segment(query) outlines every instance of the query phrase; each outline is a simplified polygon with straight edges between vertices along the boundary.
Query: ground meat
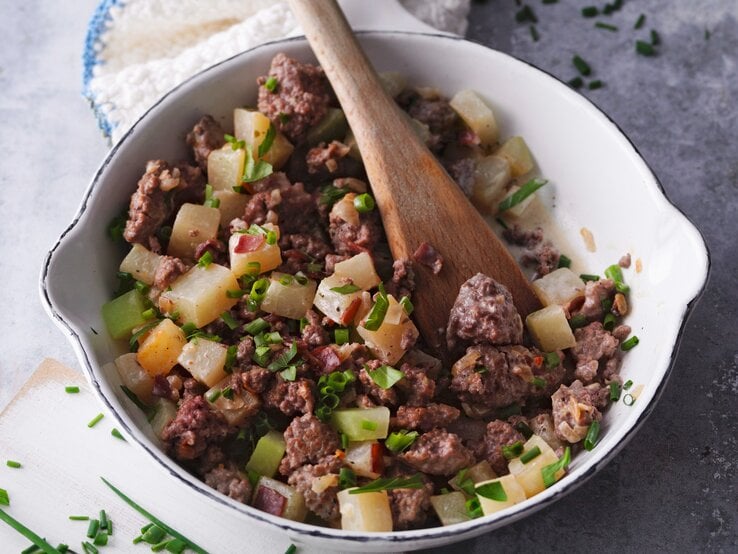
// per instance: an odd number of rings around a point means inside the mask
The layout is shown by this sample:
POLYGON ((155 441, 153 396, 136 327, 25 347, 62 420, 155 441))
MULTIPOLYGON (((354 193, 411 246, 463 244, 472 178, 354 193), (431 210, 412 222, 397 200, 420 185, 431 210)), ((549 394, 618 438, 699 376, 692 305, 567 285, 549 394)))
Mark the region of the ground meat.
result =
POLYGON ((562 385, 552 397, 552 413, 556 435, 561 439, 570 443, 576 443, 584 438, 592 421, 601 420, 601 414, 599 410, 607 405, 609 394, 608 388, 595 383, 585 387, 580 381, 576 380, 569 386, 562 385))
POLYGON ((629 336, 631 332, 631 327, 627 325, 621 324, 613 329, 612 334, 617 340, 621 342, 625 340, 629 336))
POLYGON ((302 338, 309 346, 320 346, 328 344, 330 341, 328 334, 322 326, 321 323, 321 318, 314 310, 308 310, 305 316, 307 322, 302 331, 302 338))
POLYGON ((398 456, 404 463, 422 472, 433 475, 451 475, 474 463, 474 457, 471 451, 466 448, 459 437, 442 429, 435 429, 421 435, 408 450, 398 456))
POLYGON ((432 376, 423 368, 404 363, 400 369, 405 376, 395 385, 406 395, 406 403, 410 406, 425 406, 430 402, 435 394, 436 387, 436 383, 432 376))
POLYGON ((387 292, 399 300, 404 296, 411 297, 415 287, 415 279, 412 262, 407 259, 399 259, 394 261, 393 266, 393 274, 391 280, 387 285, 387 292))
POLYGON ((185 400, 198 396, 201 396, 206 390, 204 386, 193 378, 189 377, 184 379, 182 387, 182 398, 185 400))
POLYGON ((205 179, 200 169, 186 165, 172 166, 161 160, 147 162, 146 171, 139 181, 137 190, 131 197, 129 212, 123 237, 129 242, 142 244, 157 252, 160 248, 156 234, 164 223, 186 202, 203 203, 205 179))
POLYGON ((600 370, 606 371, 609 376, 617 373, 620 363, 619 341, 608 331, 604 329, 602 323, 595 321, 584 327, 575 330, 576 345, 570 350, 576 363, 575 377, 584 383, 588 384, 596 381, 600 370))
POLYGON ((179 276, 183 274, 189 269, 188 265, 178 258, 167 256, 162 256, 155 272, 153 286, 160 291, 166 290, 179 276))
POLYGON ((337 495, 339 490, 338 481, 338 474, 342 466, 342 461, 334 455, 323 457, 316 465, 307 464, 294 471, 288 478, 288 483, 302 493, 307 507, 319 517, 327 521, 337 520, 340 516, 337 495), (328 475, 335 476, 335 484, 317 492, 313 487, 317 479, 328 475))
POLYGON ((618 265, 623 268, 630 268, 631 264, 631 254, 629 253, 624 254, 619 260, 618 265))
POLYGON ((248 477, 233 467, 225 467, 221 464, 205 474, 204 479, 206 484, 231 498, 243 503, 249 503, 251 498, 252 490, 248 477))
POLYGON ((588 281, 585 286, 584 296, 585 298, 584 302, 580 309, 576 312, 583 315, 590 320, 601 320, 604 314, 602 306, 602 301, 609 298, 613 295, 615 283, 609 279, 601 279, 596 281, 588 281))
POLYGON ((531 250, 538 246, 543 240, 543 230, 540 226, 528 231, 524 230, 519 224, 514 224, 513 226, 508 228, 503 231, 503 236, 508 242, 525 248, 531 250))
POLYGON ((301 142, 309 127, 315 125, 326 115, 331 99, 330 87, 321 67, 308 64, 303 64, 280 53, 273 58, 268 76, 258 77, 258 110, 268 116, 272 123, 293 142, 301 142), (276 87, 273 92, 264 86, 270 76, 276 78, 276 87))
POLYGON ((518 403, 524 403, 529 396, 543 396, 547 391, 554 390, 564 377, 565 371, 561 363, 555 368, 548 370, 543 362, 543 356, 538 350, 519 345, 500 347, 482 345, 469 347, 465 355, 452 367, 452 380, 449 388, 458 395, 460 401, 476 406, 491 408, 501 408, 518 403), (541 388, 532 383, 535 376, 546 381, 546 386, 541 388))
POLYGON ((461 189, 467 197, 471 197, 475 180, 476 163, 474 158, 463 158, 449 163, 445 166, 449 174, 461 189))
MULTIPOLYGON (((375 405, 389 406, 393 406, 397 405, 399 400, 395 388, 384 389, 374 382, 363 366, 358 372, 358 379, 361 384, 361 391, 365 394, 373 401, 375 405)), ((366 364, 366 368, 373 371, 383 365, 381 361, 377 360, 371 360, 366 364)))
POLYGON ((397 101, 404 110, 413 118, 428 126, 431 136, 427 142, 429 149, 435 153, 440 153, 446 144, 454 140, 456 135, 455 130, 459 120, 456 112, 452 109, 447 100, 439 95, 432 94, 424 96, 413 90, 407 89, 398 96, 397 101))
MULTIPOLYGON (((392 515, 394 530, 399 530, 422 527, 427 521, 431 506, 430 499, 434 491, 433 484, 427 477, 423 476, 423 487, 415 489, 392 489, 388 493, 392 515)), ((401 475, 407 477, 410 475, 401 475)))
POLYGON ((338 168, 339 161, 349 153, 350 148, 341 142, 335 140, 327 144, 321 143, 316 147, 309 149, 306 156, 306 161, 308 173, 315 174, 325 169, 330 173, 335 173, 338 168))
POLYGON ((525 266, 536 267, 536 274, 540 277, 548 274, 557 269, 560 257, 560 252, 551 242, 547 241, 542 244, 533 250, 525 253, 521 257, 521 263, 525 266))
POLYGON ((433 403, 423 407, 400 406, 397 411, 396 417, 393 421, 393 428, 410 429, 418 429, 424 431, 429 431, 437 427, 445 428, 460 417, 460 410, 452 406, 433 403))
MULTIPOLYGON (((260 394, 267 390, 274 374, 268 370, 254 365, 249 369, 239 374, 241 381, 243 387, 255 393, 260 394)), ((239 343, 239 349, 240 349, 246 338, 239 343)))
POLYGON ((225 244, 221 241, 216 239, 209 239, 195 246, 194 260, 198 260, 208 251, 213 258, 213 262, 223 265, 227 265, 228 261, 227 249, 225 244))
POLYGON ((207 172, 207 160, 210 153, 214 150, 221 148, 225 143, 224 132, 219 123, 215 121, 213 117, 209 115, 205 115, 196 123, 192 131, 188 133, 186 138, 187 144, 193 148, 193 152, 196 163, 203 171, 207 172))
POLYGON ((440 272, 443 266, 443 258, 432 245, 423 241, 413 254, 413 261, 432 269, 433 274, 436 275, 440 272))
POLYGON ((237 345, 236 357, 236 361, 243 371, 247 369, 252 365, 252 357, 255 351, 255 346, 253 338, 247 335, 242 337, 237 345))
POLYGON ((325 457, 334 454, 336 450, 340 448, 340 441, 337 432, 330 426, 321 422, 311 414, 306 414, 301 417, 293 419, 284 433, 286 445, 286 453, 280 464, 279 470, 282 475, 288 475, 295 469, 308 463, 315 464, 325 457))
POLYGON ((162 433, 162 440, 170 452, 179 460, 191 460, 203 454, 209 445, 222 441, 232 431, 221 414, 210 409, 206 400, 201 396, 193 396, 183 400, 174 419, 165 427, 162 433))
POLYGON ((263 395, 264 405, 268 408, 276 409, 288 416, 299 414, 307 414, 313 411, 315 404, 315 399, 313 391, 313 381, 306 379, 300 379, 291 382, 283 380, 281 377, 277 377, 271 388, 263 395))
POLYGON ((514 305, 512 297, 507 288, 485 275, 477 273, 462 285, 450 313, 446 333, 448 347, 452 350, 456 348, 458 339, 474 344, 487 343, 500 345, 521 343, 523 330, 522 321, 514 305))
POLYGON ((352 255, 365 251, 372 251, 383 235, 380 218, 377 211, 373 211, 359 215, 359 225, 344 220, 339 214, 338 210, 334 208, 329 214, 329 234, 337 254, 352 255))
POLYGON ((500 476, 508 473, 507 465, 507 461, 502 451, 502 447, 518 442, 525 443, 525 438, 511 424, 500 420, 494 420, 487 424, 485 435, 475 449, 476 456, 487 460, 494 471, 500 476))

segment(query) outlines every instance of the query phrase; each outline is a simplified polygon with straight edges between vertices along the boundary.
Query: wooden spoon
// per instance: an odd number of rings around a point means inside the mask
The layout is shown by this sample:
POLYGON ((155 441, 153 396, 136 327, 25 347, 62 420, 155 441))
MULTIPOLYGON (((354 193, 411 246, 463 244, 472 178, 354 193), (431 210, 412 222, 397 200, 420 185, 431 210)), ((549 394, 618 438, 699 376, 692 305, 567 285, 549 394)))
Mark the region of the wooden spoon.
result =
POLYGON ((437 351, 444 351, 443 334, 452 305, 463 282, 478 272, 488 275, 506 286, 512 294, 517 308, 523 318, 540 307, 540 303, 516 262, 456 184, 410 126, 408 119, 384 90, 376 73, 355 38, 336 0, 290 0, 290 5, 340 102, 356 139, 384 226, 391 251, 395 259, 409 259, 423 242, 430 243, 444 259, 442 271, 437 276, 426 266, 415 263, 414 318, 427 344, 437 351))

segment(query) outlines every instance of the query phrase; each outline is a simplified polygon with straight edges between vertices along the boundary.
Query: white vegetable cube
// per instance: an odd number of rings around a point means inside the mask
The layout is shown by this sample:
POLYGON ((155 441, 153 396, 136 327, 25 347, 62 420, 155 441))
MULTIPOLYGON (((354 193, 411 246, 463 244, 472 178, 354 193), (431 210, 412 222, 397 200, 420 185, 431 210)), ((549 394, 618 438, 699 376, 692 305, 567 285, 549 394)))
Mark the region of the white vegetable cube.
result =
POLYGON ((474 90, 462 90, 455 95, 450 101, 451 106, 466 124, 470 127, 472 131, 478 135, 483 145, 487 145, 494 144, 498 138, 498 127, 492 110, 474 90))
POLYGON ((351 279, 354 284, 364 290, 369 290, 377 286, 381 281, 380 277, 377 275, 371 255, 367 252, 363 252, 336 264, 335 263, 334 274, 343 277, 351 279))
POLYGON ((532 170, 534 166, 532 156, 523 138, 519 136, 509 138, 496 152, 496 155, 507 159, 510 164, 512 176, 517 177, 524 175, 532 170))
POLYGON ((273 272, 270 277, 270 283, 265 296, 261 304, 261 309, 266 312, 292 319, 302 319, 312 305, 315 297, 317 285, 315 281, 308 279, 306 283, 302 284, 294 276, 277 272, 273 272))
MULTIPOLYGON (((535 192, 530 194, 520 202, 514 206, 508 209, 503 213, 507 214, 512 215, 516 217, 521 217, 525 211, 529 206, 537 194, 535 192)), ((510 188, 508 195, 505 197, 507 198, 512 196, 522 188, 516 185, 510 188)))
POLYGON ((526 500, 525 491, 513 475, 507 475, 502 477, 477 484, 475 489, 491 483, 499 483, 502 491, 504 500, 495 499, 486 497, 478 493, 477 496, 484 515, 489 515, 509 507, 526 500))
POLYGON ((171 312, 179 312, 179 320, 184 323, 191 322, 200 328, 216 319, 225 311, 230 310, 239 300, 230 298, 225 293, 230 290, 239 290, 240 286, 234 275, 228 268, 212 263, 206 267, 195 266, 172 283, 171 290, 163 293, 162 297, 171 307, 171 312))
POLYGON ((217 237, 218 229, 220 222, 220 210, 196 204, 187 203, 182 205, 176 216, 167 250, 167 255, 187 259, 193 259, 196 247, 203 242, 217 237))
POLYGON ((383 447, 375 440, 369 441, 353 442, 347 447, 344 463, 350 467, 357 476, 366 477, 371 479, 375 479, 379 477, 383 468, 383 447))
POLYGON ((354 292, 344 293, 332 289, 339 289, 339 288, 352 285, 351 279, 334 274, 320 281, 313 303, 316 308, 321 311, 324 315, 333 321, 342 325, 346 325, 352 322, 355 316, 362 304, 362 291, 360 290, 354 292))
POLYGON ((177 362, 178 357, 186 343, 186 338, 183 331, 169 319, 164 319, 149 332, 139 346, 136 358, 141 367, 152 377, 168 374, 177 362))
POLYGON ((219 204, 218 209, 221 214, 221 222, 224 227, 228 226, 233 219, 240 218, 244 215, 245 208, 250 199, 250 195, 235 192, 226 190, 217 190, 213 192, 213 198, 218 200, 219 204))
POLYGON ((449 493, 430 497, 430 501, 443 526, 451 525, 467 521, 470 519, 467 513, 466 506, 466 497, 462 492, 454 491, 449 493))
MULTIPOLYGON (((268 244, 266 236, 262 234, 234 233, 229 240, 229 248, 231 271, 238 277, 248 274, 253 275, 255 271, 259 273, 270 271, 278 267, 282 262, 281 252, 278 243, 268 244)), ((274 230, 279 239, 279 227, 266 224, 261 227, 267 230, 274 230)))
POLYGON ((220 149, 214 150, 209 154, 207 162, 207 171, 208 183, 213 187, 214 191, 225 191, 234 192, 233 187, 242 185, 242 178, 244 173, 245 161, 245 152, 242 148, 234 150, 230 144, 226 144, 220 149))
POLYGON ((337 494, 341 516, 341 529, 353 531, 384 532, 392 531, 393 527, 392 516, 387 491, 371 492, 356 494, 350 494, 351 489, 344 489, 337 494))
POLYGON ((585 285, 581 278, 568 268, 560 268, 532 282, 532 288, 544 306, 556 304, 563 306, 575 298, 583 296, 585 285))
MULTIPOLYGON (((234 110, 234 135, 239 140, 244 140, 247 145, 251 146, 254 159, 258 158, 258 148, 266 137, 271 123, 268 117, 259 112, 238 108, 234 110)), ((282 133, 276 130, 272 145, 261 159, 271 164, 276 171, 283 166, 291 154, 294 148, 282 133)))
POLYGON ((542 350, 549 352, 572 347, 576 344, 575 338, 565 314, 563 307, 559 305, 551 305, 528 315, 526 319, 526 325, 529 331, 542 350))
POLYGON ((505 188, 511 180, 511 174, 509 162, 504 158, 498 156, 492 155, 483 158, 477 162, 475 173, 475 179, 472 190, 472 198, 476 207, 480 210, 487 213, 493 212, 496 210, 500 197, 504 194, 505 188))
POLYGON ((142 402, 148 405, 153 403, 152 391, 154 383, 154 379, 138 364, 136 353, 127 353, 115 359, 115 366, 123 385, 136 395, 142 402))
POLYGON ((177 412, 177 407, 175 403, 163 398, 158 398, 154 406, 154 415, 150 422, 152 429, 157 437, 160 439, 164 429, 175 417, 177 412))
POLYGON ((213 387, 217 383, 226 377, 226 373, 224 369, 227 355, 227 348, 222 344, 202 338, 195 338, 186 344, 183 348, 178 358, 178 363, 188 371, 195 379, 209 387, 213 387))
POLYGON ((403 342, 408 341, 412 344, 419 335, 418 329, 398 304, 399 310, 393 307, 397 302, 392 296, 388 295, 389 305, 387 315, 376 332, 365 328, 366 318, 357 328, 357 332, 365 342, 371 353, 384 363, 391 365, 395 364, 404 354, 403 342), (399 322, 395 322, 399 314, 399 322))
POLYGON ((360 226, 360 215, 354 204, 354 200, 357 195, 353 192, 349 192, 334 204, 330 211, 331 218, 338 218, 356 227, 360 226))
MULTIPOLYGON (((557 462, 558 458, 552 448, 540 437, 536 435, 532 435, 525 444, 522 456, 524 458, 525 454, 536 448, 540 449, 540 454, 525 463, 522 462, 520 457, 514 459, 509 462, 508 466, 510 473, 517 481, 523 489, 528 498, 542 491, 546 488, 543 480, 542 469, 547 466, 557 462)), ((559 479, 565 474, 563 469, 556 472, 556 479, 559 479)))
POLYGON ((120 271, 129 273, 137 280, 149 285, 153 284, 156 271, 160 263, 162 256, 152 252, 140 244, 134 244, 130 251, 120 264, 120 271))
MULTIPOLYGON (((468 469, 464 477, 471 480, 474 484, 494 479, 498 477, 496 473, 491 467, 488 461, 484 460, 476 464, 468 469)), ((459 484, 458 475, 448 481, 450 488, 457 490, 462 490, 459 484)))
POLYGON ((303 521, 307 514, 307 508, 305 504, 303 495, 294 488, 282 482, 268 477, 262 476, 257 483, 254 493, 252 505, 256 508, 271 514, 279 516, 296 521, 303 521))
MULTIPOLYGON (((261 403, 256 394, 244 388, 238 393, 232 390, 224 396, 223 391, 227 389, 231 381, 231 377, 225 374, 218 358, 217 365, 213 364, 215 371, 204 376, 210 381, 215 378, 216 374, 225 376, 207 391, 205 395, 213 409, 221 413, 229 425, 238 426, 242 424, 259 409, 261 403)), ((203 383, 208 384, 205 380, 192 374, 203 383)), ((200 342, 212 342, 200 338, 200 342)), ((203 367, 211 362, 206 361, 203 367)))
POLYGON ((354 408, 338 409, 333 411, 331 421, 331 425, 340 432, 345 433, 350 441, 368 441, 378 439, 385 439, 388 433, 390 418, 390 412, 388 408, 383 406, 371 408, 354 408))

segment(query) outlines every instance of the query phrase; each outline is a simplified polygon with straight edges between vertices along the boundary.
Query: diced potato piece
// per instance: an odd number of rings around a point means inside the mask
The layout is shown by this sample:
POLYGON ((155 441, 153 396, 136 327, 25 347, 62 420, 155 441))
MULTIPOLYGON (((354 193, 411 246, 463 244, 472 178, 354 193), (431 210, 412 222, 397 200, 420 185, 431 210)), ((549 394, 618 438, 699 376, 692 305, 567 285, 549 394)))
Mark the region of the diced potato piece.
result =
MULTIPOLYGON (((530 194, 520 202, 514 206, 507 209, 504 213, 507 215, 511 215, 517 217, 521 217, 525 211, 533 201, 536 195, 535 191, 534 193, 530 194)), ((507 194, 505 198, 511 197, 522 188, 516 185, 509 189, 509 193, 507 194)))
POLYGON ((563 307, 556 305, 551 305, 528 315, 526 319, 526 325, 532 336, 542 350, 549 352, 572 347, 577 343, 568 322, 563 307))
MULTIPOLYGON (((557 462, 558 458, 552 448, 540 437, 536 435, 532 435, 525 444, 523 455, 537 446, 540 450, 540 454, 531 460, 524 464, 519 457, 510 461, 508 465, 511 474, 517 481, 523 489, 527 498, 529 498, 542 491, 546 488, 543 480, 542 469, 547 466, 557 462)), ((560 479, 565 473, 563 469, 556 473, 556 480, 560 479)))
POLYGON ((350 494, 350 489, 344 489, 337 494, 341 516, 341 526, 343 530, 371 532, 387 532, 392 531, 393 525, 389 499, 386 491, 372 492, 356 494, 350 494))
POLYGON ((115 359, 115 367, 121 379, 122 384, 137 396, 144 404, 151 405, 153 401, 152 391, 154 383, 154 379, 138 364, 136 353, 127 353, 115 359))
POLYGON ((255 472, 260 475, 270 477, 274 476, 283 457, 286 449, 286 444, 282 433, 274 430, 269 430, 266 435, 262 436, 258 441, 250 458, 246 465, 246 469, 255 472))
POLYGON ((477 487, 485 485, 489 483, 499 482, 506 495, 507 499, 503 501, 490 499, 478 494, 477 495, 484 515, 488 515, 504 509, 526 500, 525 491, 513 475, 508 475, 478 484, 477 487))
POLYGON ((433 507, 437 514, 439 519, 444 526, 460 523, 470 520, 466 508, 466 496, 461 492, 456 491, 446 494, 432 496, 430 500, 433 507))
POLYGON ((193 259, 196 247, 203 242, 217 237, 221 214, 219 210, 201 205, 185 203, 181 207, 176 216, 167 250, 167 255, 187 259, 193 259))
POLYGON ((214 150, 209 154, 207 162, 207 175, 209 184, 213 187, 214 191, 223 191, 234 192, 233 187, 242 185, 242 178, 244 173, 245 163, 245 152, 242 148, 234 150, 230 144, 226 144, 220 149, 214 150))
POLYGON ((334 274, 322 280, 318 286, 316 294, 313 302, 316 308, 333 321, 342 325, 346 325, 352 322, 355 316, 362 304, 362 291, 358 291, 345 294, 330 289, 352 284, 350 279, 334 274))
POLYGON ((120 264, 120 271, 129 273, 137 280, 151 286, 154 282, 155 274, 161 260, 162 256, 156 254, 139 244, 134 244, 132 248, 120 264))
POLYGON ((298 491, 289 485, 268 477, 262 476, 257 483, 254 493, 252 505, 256 508, 271 514, 283 517, 292 520, 300 522, 304 520, 307 514, 307 508, 305 505, 303 494, 298 491))
POLYGON ((227 348, 222 344, 202 338, 195 338, 189 342, 183 347, 178 359, 178 363, 188 371, 195 379, 209 387, 213 387, 227 376, 224 369, 227 353, 227 348))
POLYGON ((150 423, 155 434, 158 438, 161 438, 164 429, 175 417, 177 412, 177 408, 176 404, 166 399, 158 398, 154 405, 155 413, 150 423))
POLYGON ((315 281, 308 279, 307 284, 300 284, 294 276, 274 271, 270 276, 270 283, 265 296, 261 304, 261 309, 266 312, 292 319, 302 319, 312 305, 315 297, 317 285, 315 281))
POLYGON ((332 426, 341 432, 347 435, 350 441, 367 441, 377 439, 385 439, 388 434, 390 416, 390 412, 387 407, 382 406, 371 408, 356 408, 338 409, 333 411, 331 421, 332 426))
POLYGON ((563 267, 556 270, 532 282, 532 288, 544 306, 556 304, 563 306, 575 298, 583 296, 585 285, 581 278, 568 268, 563 267))
POLYGON ((216 319, 225 311, 230 310, 239 300, 230 298, 225 294, 229 290, 236 290, 240 288, 237 280, 233 273, 225 267, 212 263, 206 267, 195 266, 172 283, 170 291, 163 292, 162 296, 172 307, 171 312, 179 312, 181 322, 191 322, 200 328, 216 319))
POLYGON ((178 358, 187 341, 183 331, 169 319, 165 319, 152 329, 140 345, 137 354, 137 361, 150 376, 165 375, 177 364, 178 358))
POLYGON ((334 273, 340 276, 350 278, 354 284, 364 290, 369 290, 377 286, 381 281, 380 277, 377 275, 371 255, 367 252, 363 252, 343 261, 335 264, 334 273))
POLYGON ((246 206, 250 199, 249 195, 235 192, 228 190, 217 190, 213 192, 213 197, 219 201, 218 209, 221 214, 221 223, 224 227, 228 226, 233 219, 243 217, 246 206))
POLYGON ((371 441, 352 442, 346 450, 346 455, 344 461, 354 472, 358 476, 366 477, 371 479, 375 479, 379 477, 383 469, 384 464, 383 457, 383 447, 375 440, 371 441))
POLYGON ((403 73, 391 71, 389 72, 382 72, 378 74, 380 82, 388 95, 394 98, 400 94, 407 86, 407 80, 403 73))
MULTIPOLYGON (((385 363, 391 365, 395 363, 404 355, 405 351, 402 346, 404 336, 415 338, 419 337, 419 332, 407 314, 400 308, 399 312, 395 308, 394 314, 400 314, 400 323, 392 323, 396 318, 390 317, 390 321, 385 317, 380 327, 375 331, 368 330, 362 325, 357 326, 357 331, 365 342, 371 353, 385 363)), ((391 307, 398 302, 391 295, 387 295, 391 307)))
POLYGON ((533 160, 530 152, 523 138, 519 136, 515 136, 510 138, 497 150, 495 154, 508 160, 510 164, 511 172, 513 177, 518 177, 524 175, 533 169, 533 160))
MULTIPOLYGON (((229 240, 229 249, 231 270, 237 277, 253 273, 254 264, 259 263, 259 273, 270 271, 278 267, 282 262, 281 251, 278 244, 267 244, 265 237, 260 236, 263 240, 255 246, 249 243, 254 240, 254 236, 247 233, 233 233, 229 240)), ((275 230, 279 238, 279 228, 266 223, 263 228, 269 230, 275 230)))
POLYGON ((458 92, 450 101, 451 106, 461 118, 471 129, 475 133, 479 136, 480 140, 483 145, 490 145, 495 143, 498 138, 498 127, 493 113, 491 109, 481 98, 475 91, 466 89, 458 92))
POLYGON ((343 110, 336 108, 329 108, 324 118, 308 131, 306 137, 306 141, 309 146, 315 146, 322 142, 327 143, 345 137, 349 127, 343 110))
POLYGON ((472 198, 475 205, 478 209, 486 213, 495 213, 501 197, 504 193, 505 188, 511 179, 511 175, 509 162, 504 158, 495 155, 491 155, 483 158, 477 162, 475 173, 475 179, 472 190, 472 198))
MULTIPOLYGON (((271 124, 270 120, 263 114, 257 111, 253 111, 240 108, 235 108, 234 113, 234 135, 239 140, 244 140, 247 145, 251 146, 254 159, 258 159, 258 149, 266 136, 271 124)), ((293 146, 281 132, 277 131, 272 145, 261 159, 271 164, 276 171, 283 166, 293 151, 293 146)))
POLYGON ((101 309, 101 313, 106 326, 111 337, 115 339, 128 338, 134 329, 146 323, 146 319, 142 315, 147 308, 146 300, 138 290, 134 289, 104 304, 101 309))

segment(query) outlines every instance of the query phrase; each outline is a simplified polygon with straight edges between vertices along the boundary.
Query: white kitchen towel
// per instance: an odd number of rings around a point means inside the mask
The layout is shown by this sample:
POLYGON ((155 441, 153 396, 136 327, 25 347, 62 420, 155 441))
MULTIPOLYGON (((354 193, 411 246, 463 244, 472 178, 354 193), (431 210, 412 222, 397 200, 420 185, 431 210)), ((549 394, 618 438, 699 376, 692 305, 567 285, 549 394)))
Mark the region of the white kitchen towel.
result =
MULTIPOLYGON (((103 0, 91 18, 86 39, 84 54, 83 94, 88 99, 103 133, 115 143, 145 111, 167 92, 192 75, 231 56, 265 42, 299 34, 300 30, 284 0, 103 0)), ((408 22, 408 14, 399 12, 396 0, 344 0, 343 5, 350 10, 350 2, 363 2, 360 12, 372 14, 374 21, 367 23, 360 15, 351 23, 358 28, 382 28, 390 30, 431 27, 444 32, 463 35, 466 29, 470 0, 399 0, 408 11, 423 22, 408 22)))

